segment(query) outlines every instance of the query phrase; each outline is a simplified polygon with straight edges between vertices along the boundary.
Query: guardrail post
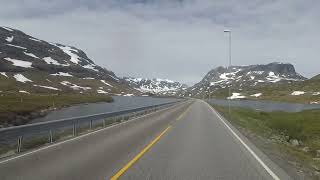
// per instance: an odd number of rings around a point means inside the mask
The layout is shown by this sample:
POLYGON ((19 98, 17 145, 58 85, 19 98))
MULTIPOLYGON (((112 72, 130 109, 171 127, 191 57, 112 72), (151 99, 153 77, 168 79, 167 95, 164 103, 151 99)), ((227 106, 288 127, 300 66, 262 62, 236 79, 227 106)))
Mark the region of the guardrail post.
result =
MULTIPOLYGON (((35 124, 35 129, 34 127, 35 131, 40 130, 45 126, 46 128, 49 127, 44 133, 46 143, 54 143, 57 137, 55 137, 59 134, 54 127, 60 127, 60 124, 63 129, 63 136, 66 129, 68 136, 72 135, 70 131, 72 127, 72 134, 75 138, 78 134, 77 130, 79 127, 79 133, 81 135, 82 129, 86 129, 86 123, 89 123, 88 120, 90 120, 90 128, 92 130, 99 125, 101 127, 100 121, 103 120, 102 125, 105 127, 112 123, 115 123, 123 121, 128 118, 137 117, 151 113, 154 111, 158 111, 163 108, 172 106, 175 103, 165 103, 158 105, 152 105, 136 108, 129 109, 120 111, 105 113, 101 114, 91 115, 86 118, 82 117, 78 117, 62 120, 64 121, 53 121, 39 125, 40 124, 35 124), (92 121, 97 121, 94 125, 92 121)), ((24 132, 19 137, 15 136, 13 140, 14 150, 18 153, 24 151, 27 145, 24 138, 29 138, 30 133, 34 133, 31 130, 29 133, 29 128, 26 128, 22 126, 20 130, 24 132)))
POLYGON ((18 138, 17 145, 17 153, 20 153, 21 151, 22 146, 22 142, 23 136, 19 136, 18 138))
POLYGON ((53 134, 51 129, 50 128, 49 135, 49 143, 53 143, 53 134))
POLYGON ((73 136, 76 136, 76 132, 77 134, 76 129, 76 124, 74 122, 73 127, 73 136))
POLYGON ((90 122, 90 130, 92 130, 93 121, 91 119, 90 122))

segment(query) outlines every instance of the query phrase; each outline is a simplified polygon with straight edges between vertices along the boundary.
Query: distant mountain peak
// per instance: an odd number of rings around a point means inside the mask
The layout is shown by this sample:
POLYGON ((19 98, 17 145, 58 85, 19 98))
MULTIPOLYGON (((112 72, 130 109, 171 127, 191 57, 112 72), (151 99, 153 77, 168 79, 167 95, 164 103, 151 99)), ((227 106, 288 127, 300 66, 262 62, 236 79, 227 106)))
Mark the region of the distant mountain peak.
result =
POLYGON ((205 76, 200 82, 189 88, 187 90, 185 95, 190 96, 194 96, 209 92, 210 91, 214 91, 225 88, 231 86, 240 88, 245 87, 263 86, 272 83, 284 83, 292 81, 301 81, 307 79, 298 73, 297 73, 293 65, 289 63, 272 62, 267 64, 248 65, 242 66, 231 66, 230 68, 226 67, 220 66, 208 72, 205 76))
POLYGON ((149 79, 147 78, 138 78, 128 77, 124 77, 124 80, 128 82, 130 86, 143 93, 150 93, 160 95, 175 95, 179 92, 184 90, 188 87, 187 86, 178 82, 173 81, 168 79, 154 78, 149 79))

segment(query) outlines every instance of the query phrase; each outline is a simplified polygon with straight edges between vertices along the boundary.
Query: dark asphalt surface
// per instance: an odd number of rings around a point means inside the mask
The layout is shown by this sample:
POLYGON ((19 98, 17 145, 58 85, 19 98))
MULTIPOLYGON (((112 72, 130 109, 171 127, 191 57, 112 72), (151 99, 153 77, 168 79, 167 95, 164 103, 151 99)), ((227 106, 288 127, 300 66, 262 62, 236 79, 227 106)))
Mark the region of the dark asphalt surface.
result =
MULTIPOLYGON (((175 122, 172 129, 148 152, 119 179, 131 180, 142 179, 158 180, 162 179, 171 180, 196 180, 201 179, 238 180, 243 180, 274 179, 257 161, 231 133, 207 104, 201 101, 196 101, 181 119, 175 122)), ((278 172, 281 179, 290 179, 284 172, 278 172)), ((274 168, 280 170, 275 164, 269 164, 274 168)))
MULTIPOLYGON (((188 103, 174 106, 168 110, 160 111, 145 117, 138 119, 74 140, 34 153, 0 164, 0 180, 59 180, 63 179, 74 180, 108 179, 116 173, 140 152, 146 146, 165 129, 170 125, 171 129, 161 137, 159 141, 122 175, 119 179, 133 179, 137 180, 148 179, 181 179, 185 180, 198 179, 237 179, 241 180, 260 179, 274 179, 267 171, 223 123, 208 105, 202 101, 197 100, 190 107, 188 103)), ((281 179, 290 179, 286 174, 240 134, 239 136, 273 172, 281 179)))

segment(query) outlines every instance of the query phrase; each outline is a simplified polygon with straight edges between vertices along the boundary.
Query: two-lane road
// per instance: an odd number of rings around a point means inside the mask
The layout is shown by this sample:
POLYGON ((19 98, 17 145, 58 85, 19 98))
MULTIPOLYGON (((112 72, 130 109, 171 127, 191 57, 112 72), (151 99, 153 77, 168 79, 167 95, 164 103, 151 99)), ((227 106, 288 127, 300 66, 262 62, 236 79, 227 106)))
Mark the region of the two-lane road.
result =
POLYGON ((148 179, 180 179, 185 180, 192 179, 241 179, 245 180, 252 179, 291 179, 279 167, 272 162, 227 122, 222 119, 209 105, 197 99, 195 102, 178 105, 169 109, 113 127, 60 144, 17 158, 0 162, 0 179, 24 179, 28 180, 61 179, 73 180, 88 179, 133 179, 137 180, 148 179))
MULTIPOLYGON (((262 152, 255 152, 243 139, 244 137, 238 135, 237 131, 233 129, 231 125, 227 123, 207 104, 201 101, 196 101, 185 113, 182 117, 175 122, 165 136, 147 153, 129 169, 123 175, 120 179, 179 179, 183 180, 206 179, 246 180, 269 179, 281 179, 290 179, 282 172, 276 172, 281 175, 276 175, 257 154, 262 152)), ((280 170, 276 165, 272 163, 273 169, 280 170)))

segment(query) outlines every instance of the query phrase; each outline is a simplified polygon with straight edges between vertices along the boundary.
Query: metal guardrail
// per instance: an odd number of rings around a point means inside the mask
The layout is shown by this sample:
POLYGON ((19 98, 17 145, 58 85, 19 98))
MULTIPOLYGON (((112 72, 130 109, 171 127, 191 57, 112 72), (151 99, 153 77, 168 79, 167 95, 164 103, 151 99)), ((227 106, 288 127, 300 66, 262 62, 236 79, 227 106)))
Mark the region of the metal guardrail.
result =
MULTIPOLYGON (((18 126, 0 129, 0 159, 2 154, 9 154, 19 153, 24 150, 30 149, 30 147, 42 145, 48 143, 52 143, 57 140, 61 140, 61 137, 74 137, 81 133, 85 133, 94 129, 98 127, 103 128, 109 125, 127 120, 131 118, 150 113, 150 112, 154 112, 160 109, 171 106, 182 101, 183 100, 178 100, 178 101, 143 107, 113 112, 103 113, 85 116, 64 119, 37 123, 18 126), (7 152, 11 151, 11 153, 7 152)), ((2 155, 2 157, 9 156, 7 155, 2 155)))

